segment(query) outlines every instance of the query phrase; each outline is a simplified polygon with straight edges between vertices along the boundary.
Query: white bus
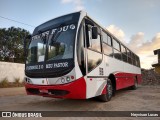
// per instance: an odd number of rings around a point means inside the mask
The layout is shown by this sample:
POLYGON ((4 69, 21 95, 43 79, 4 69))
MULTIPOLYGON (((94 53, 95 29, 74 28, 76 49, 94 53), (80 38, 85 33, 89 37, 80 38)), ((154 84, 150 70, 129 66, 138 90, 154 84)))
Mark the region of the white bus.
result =
POLYGON ((25 85, 26 91, 28 95, 37 95, 46 97, 61 98, 86 99, 94 97, 98 97, 101 101, 109 101, 116 91, 123 88, 130 87, 136 89, 138 84, 140 84, 142 80, 141 77, 141 73, 139 57, 135 54, 122 43, 112 34, 101 26, 90 17, 89 17, 87 13, 83 11, 69 14, 53 19, 42 24, 35 28, 30 41, 28 48, 25 48, 26 52, 25 75, 25 85))

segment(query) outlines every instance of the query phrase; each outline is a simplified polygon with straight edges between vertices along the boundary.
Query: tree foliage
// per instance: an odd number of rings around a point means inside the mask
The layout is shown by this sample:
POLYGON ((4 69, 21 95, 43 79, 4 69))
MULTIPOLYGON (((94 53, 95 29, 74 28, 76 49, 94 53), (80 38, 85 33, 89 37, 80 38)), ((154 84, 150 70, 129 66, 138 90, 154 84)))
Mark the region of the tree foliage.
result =
POLYGON ((24 44, 25 36, 30 35, 30 34, 27 30, 20 28, 11 27, 7 29, 5 28, 0 28, 0 61, 8 61, 13 62, 24 63, 24 47, 23 49, 24 44))

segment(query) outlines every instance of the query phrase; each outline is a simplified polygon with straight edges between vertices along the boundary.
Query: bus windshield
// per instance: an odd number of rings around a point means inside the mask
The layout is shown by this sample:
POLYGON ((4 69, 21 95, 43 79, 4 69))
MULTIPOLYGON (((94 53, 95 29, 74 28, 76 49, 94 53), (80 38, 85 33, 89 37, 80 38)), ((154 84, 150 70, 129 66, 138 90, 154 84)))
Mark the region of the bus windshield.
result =
POLYGON ((41 77, 55 77, 64 75, 71 71, 74 67, 74 47, 78 25, 79 18, 80 14, 79 12, 75 13, 74 13, 59 17, 56 18, 48 21, 36 27, 33 32, 32 36, 31 41, 27 50, 27 55, 25 67, 25 72, 26 76, 31 77, 36 77, 34 78, 41 77))
POLYGON ((47 36, 45 39, 39 36, 40 37, 36 37, 36 39, 32 39, 32 40, 29 47, 28 52, 27 60, 26 62, 27 64, 32 63, 43 62, 46 58, 46 61, 57 60, 62 59, 66 59, 73 58, 73 45, 75 37, 76 32, 75 25, 74 24, 68 25, 59 28, 53 29, 56 30, 55 33, 53 33, 47 36))

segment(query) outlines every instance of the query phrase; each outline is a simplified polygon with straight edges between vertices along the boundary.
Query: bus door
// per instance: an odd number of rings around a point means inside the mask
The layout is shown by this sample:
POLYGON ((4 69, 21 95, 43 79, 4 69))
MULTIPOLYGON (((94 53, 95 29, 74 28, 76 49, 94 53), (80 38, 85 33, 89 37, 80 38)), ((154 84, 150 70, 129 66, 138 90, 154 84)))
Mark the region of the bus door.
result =
POLYGON ((86 43, 86 73, 87 81, 86 79, 87 85, 87 98, 94 97, 92 96, 97 96, 101 94, 102 90, 106 84, 106 82, 104 80, 104 70, 102 60, 101 36, 100 28, 99 28, 91 22, 87 20, 86 19, 85 23, 86 43))

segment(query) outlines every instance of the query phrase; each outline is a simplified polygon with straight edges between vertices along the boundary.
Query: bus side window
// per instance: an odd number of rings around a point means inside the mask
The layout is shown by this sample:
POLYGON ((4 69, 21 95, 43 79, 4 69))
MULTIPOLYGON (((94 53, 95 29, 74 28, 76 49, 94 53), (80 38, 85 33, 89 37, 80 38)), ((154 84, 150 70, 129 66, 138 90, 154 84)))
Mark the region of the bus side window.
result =
POLYGON ((140 60, 138 56, 135 58, 137 58, 136 62, 137 60, 137 67, 140 67, 140 60))
POLYGON ((121 55, 120 51, 119 51, 115 49, 114 50, 114 57, 117 59, 121 60, 121 55))
POLYGON ((112 40, 110 36, 108 36, 108 45, 112 46, 112 40))
POLYGON ((130 64, 132 64, 131 54, 130 50, 127 49, 128 62, 130 64))
POLYGON ((138 67, 141 67, 140 62, 139 56, 138 58, 138 67))
POLYGON ((112 57, 113 56, 113 52, 112 47, 105 43, 103 43, 103 48, 104 54, 105 54, 112 57))
POLYGON ((103 31, 102 30, 103 42, 108 43, 108 38, 107 34, 103 31))
POLYGON ((90 72, 99 65, 102 61, 102 56, 101 51, 102 53, 101 42, 101 37, 100 33, 98 34, 97 39, 93 39, 92 36, 92 26, 94 25, 90 24, 86 24, 87 27, 86 32, 86 42, 87 40, 90 44, 87 50, 87 56, 88 54, 87 59, 88 63, 87 64, 88 72, 90 72))
POLYGON ((127 58, 126 49, 122 44, 121 46, 122 58, 124 62, 127 62, 127 58))
POLYGON ((88 32, 88 38, 90 43, 90 47, 93 51, 94 50, 98 52, 101 52, 101 37, 99 33, 97 39, 92 39, 91 35, 92 36, 91 32, 92 33, 90 28, 88 31, 88 32))
POLYGON ((108 34, 103 31, 102 30, 103 42, 104 42, 111 46, 112 46, 112 42, 111 38, 108 34))
POLYGON ((88 59, 88 72, 90 72, 99 65, 102 61, 101 46, 101 37, 99 33, 97 39, 92 39, 91 35, 92 36, 91 28, 88 32, 88 36, 89 40, 91 43, 91 44, 88 50, 87 49, 88 59))
POLYGON ((133 63, 136 67, 136 55, 134 54, 133 53, 134 57, 133 63))
POLYGON ((109 56, 113 56, 113 51, 111 45, 111 40, 110 36, 109 36, 104 32, 102 30, 103 42, 103 48, 104 54, 108 55, 109 56))
POLYGON ((98 35, 97 39, 92 39, 92 49, 97 50, 95 51, 101 52, 101 46, 100 35, 98 35))
POLYGON ((119 51, 120 51, 120 44, 117 40, 113 39, 113 47, 119 51))
POLYGON ((131 56, 132 60, 132 65, 134 65, 134 53, 131 52, 132 58, 131 56))
POLYGON ((92 50, 88 49, 87 54, 88 52, 88 72, 92 71, 92 70, 98 66, 102 61, 102 54, 99 53, 92 50))
POLYGON ((113 42, 114 52, 114 57, 117 59, 121 60, 122 58, 121 59, 121 54, 120 49, 121 51, 120 47, 120 43, 114 39, 113 38, 113 42))

